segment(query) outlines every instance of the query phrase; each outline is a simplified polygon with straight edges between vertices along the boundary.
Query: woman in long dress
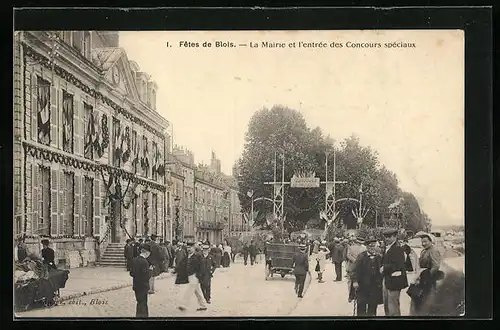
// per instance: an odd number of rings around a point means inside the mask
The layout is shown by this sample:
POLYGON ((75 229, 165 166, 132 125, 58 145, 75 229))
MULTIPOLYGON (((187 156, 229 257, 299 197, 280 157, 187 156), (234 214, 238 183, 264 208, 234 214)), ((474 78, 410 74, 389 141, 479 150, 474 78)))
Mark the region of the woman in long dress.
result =
POLYGON ((320 245, 318 253, 316 255, 316 260, 317 262, 315 270, 317 271, 318 277, 318 283, 324 283, 322 276, 325 269, 326 263, 326 257, 330 252, 328 248, 324 245, 320 245))
POLYGON ((223 248, 222 263, 222 267, 226 268, 229 267, 230 263, 230 258, 232 250, 230 245, 225 240, 223 248))
POLYGON ((441 264, 441 256, 438 250, 434 246, 435 238, 430 234, 422 234, 421 237, 423 249, 421 252, 419 260, 419 274, 414 282, 422 291, 422 294, 420 298, 412 298, 410 306, 410 315, 414 316, 421 315, 422 308, 426 305, 427 301, 431 300, 436 291, 436 283, 442 273, 439 269, 441 264))

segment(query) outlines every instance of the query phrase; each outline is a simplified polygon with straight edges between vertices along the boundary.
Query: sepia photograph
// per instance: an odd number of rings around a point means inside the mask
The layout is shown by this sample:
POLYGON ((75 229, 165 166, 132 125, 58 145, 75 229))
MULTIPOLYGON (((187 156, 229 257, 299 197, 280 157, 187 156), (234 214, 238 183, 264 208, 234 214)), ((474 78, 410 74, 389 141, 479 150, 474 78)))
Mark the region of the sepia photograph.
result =
POLYGON ((105 31, 101 30, 15 31, 13 49, 14 100, 13 185, 14 210, 13 259, 14 318, 104 318, 321 317, 460 317, 465 315, 465 140, 465 38, 463 30, 414 30, 105 31))

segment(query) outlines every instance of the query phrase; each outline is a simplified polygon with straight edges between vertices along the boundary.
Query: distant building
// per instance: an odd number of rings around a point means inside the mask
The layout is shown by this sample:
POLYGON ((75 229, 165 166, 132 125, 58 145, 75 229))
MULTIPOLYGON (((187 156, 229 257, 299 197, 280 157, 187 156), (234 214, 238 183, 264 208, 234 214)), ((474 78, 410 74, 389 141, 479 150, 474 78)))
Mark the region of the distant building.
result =
POLYGON ((208 239, 211 243, 218 244, 222 243, 222 232, 225 227, 228 218, 229 208, 227 197, 225 193, 225 184, 220 176, 210 171, 207 167, 199 166, 195 173, 195 203, 196 225, 196 236, 197 240, 204 240, 208 239))

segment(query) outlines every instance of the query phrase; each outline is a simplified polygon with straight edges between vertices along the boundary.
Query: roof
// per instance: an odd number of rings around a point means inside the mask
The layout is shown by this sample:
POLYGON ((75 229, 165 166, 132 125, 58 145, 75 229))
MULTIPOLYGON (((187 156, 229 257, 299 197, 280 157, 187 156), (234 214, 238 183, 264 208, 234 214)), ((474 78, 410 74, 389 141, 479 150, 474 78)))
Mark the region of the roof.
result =
POLYGON ((105 71, 109 70, 120 58, 124 53, 124 49, 117 47, 108 47, 104 48, 97 48, 92 50, 92 62, 98 67, 102 70, 105 71))

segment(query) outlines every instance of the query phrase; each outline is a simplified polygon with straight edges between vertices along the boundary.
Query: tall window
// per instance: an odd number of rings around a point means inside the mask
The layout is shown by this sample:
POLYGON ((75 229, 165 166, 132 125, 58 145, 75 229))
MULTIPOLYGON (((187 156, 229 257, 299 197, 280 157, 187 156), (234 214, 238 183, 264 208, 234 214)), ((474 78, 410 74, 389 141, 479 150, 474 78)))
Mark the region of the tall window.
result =
POLYGON ((152 150, 154 161, 154 165, 152 173, 152 178, 153 180, 157 180, 158 178, 158 171, 157 173, 158 166, 162 165, 159 162, 159 156, 157 144, 156 142, 152 141, 152 150))
POLYGON ((113 144, 112 148, 113 166, 120 166, 121 162, 120 163, 121 155, 121 145, 120 141, 121 131, 120 121, 118 119, 114 118, 113 119, 113 144))
POLYGON ((166 200, 167 198, 167 216, 170 216, 171 215, 170 202, 170 193, 171 192, 167 191, 166 200))
POLYGON ((37 126, 38 130, 37 134, 38 138, 38 142, 47 145, 49 145, 51 141, 51 98, 50 91, 51 93, 50 83, 46 80, 38 76, 37 79, 37 103, 36 107, 37 111, 37 126))
POLYGON ((41 210, 41 214, 39 216, 39 221, 38 226, 40 235, 50 235, 50 201, 51 197, 50 178, 51 174, 49 168, 44 167, 40 167, 41 177, 41 198, 39 201, 40 205, 39 210, 41 210))
POLYGON ((156 234, 158 234, 158 216, 157 210, 158 202, 158 198, 157 194, 153 193, 152 196, 151 216, 152 220, 151 222, 152 222, 154 228, 152 228, 152 232, 156 234))
POLYGON ((65 200, 65 204, 63 224, 63 231, 64 235, 74 235, 74 230, 73 226, 74 220, 74 173, 65 173, 65 193, 66 195, 65 200))
POLYGON ((67 91, 63 90, 62 118, 63 124, 63 150, 69 153, 73 153, 73 126, 74 118, 73 120, 74 112, 74 102, 73 95, 68 93, 67 91))
POLYGON ((94 118, 93 107, 84 102, 84 120, 85 124, 84 139, 84 157, 88 159, 93 159, 94 140, 96 135, 95 128, 94 118))

